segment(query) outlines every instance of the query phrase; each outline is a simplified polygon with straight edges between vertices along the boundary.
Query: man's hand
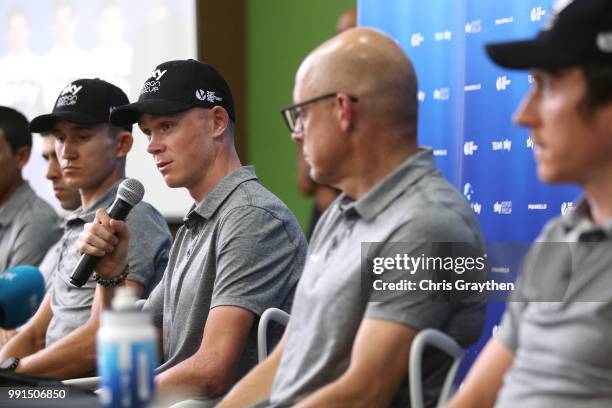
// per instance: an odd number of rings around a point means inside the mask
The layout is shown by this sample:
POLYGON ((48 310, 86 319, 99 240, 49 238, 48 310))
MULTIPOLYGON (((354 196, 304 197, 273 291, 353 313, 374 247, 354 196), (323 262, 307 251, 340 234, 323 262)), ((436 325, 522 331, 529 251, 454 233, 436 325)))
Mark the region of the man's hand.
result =
POLYGON ((111 219, 104 209, 98 209, 94 221, 86 224, 77 242, 78 249, 83 253, 92 255, 102 257, 96 267, 96 271, 101 277, 110 278, 118 275, 123 272, 127 264, 128 243, 130 239, 126 224, 124 222, 111 219))

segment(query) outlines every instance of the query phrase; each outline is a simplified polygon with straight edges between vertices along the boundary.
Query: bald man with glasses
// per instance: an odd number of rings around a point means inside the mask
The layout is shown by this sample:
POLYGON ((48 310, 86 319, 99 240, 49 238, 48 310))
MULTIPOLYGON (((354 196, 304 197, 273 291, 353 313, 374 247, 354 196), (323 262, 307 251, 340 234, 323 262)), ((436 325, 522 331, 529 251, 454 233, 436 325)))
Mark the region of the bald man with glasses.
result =
MULTIPOLYGON (((372 261, 393 256, 398 249, 412 255, 440 256, 435 242, 459 242, 482 251, 483 242, 478 223, 467 202, 441 175, 435 166, 432 150, 418 148, 417 140, 417 79, 411 62, 393 39, 373 29, 357 28, 345 32, 324 43, 305 59, 297 73, 293 96, 295 104, 281 111, 294 140, 302 144, 304 156, 310 167, 310 175, 316 182, 337 187, 342 193, 321 218, 312 236, 305 268, 296 292, 289 324, 282 340, 270 356, 256 367, 231 390, 219 407, 317 407, 346 406, 357 407, 408 406, 409 400, 406 373, 412 340, 421 329, 432 328, 443 330, 465 347, 479 338, 483 320, 482 297, 466 302, 449 302, 453 294, 422 291, 377 291, 371 281, 372 261)), ((438 393, 449 362, 435 352, 424 357, 426 404, 431 404, 438 393)), ((389 270, 375 278, 389 284, 397 284, 411 275, 398 269, 389 270)), ((421 279, 427 272, 419 270, 414 279, 421 279)), ((472 277, 481 280, 482 273, 472 277)))

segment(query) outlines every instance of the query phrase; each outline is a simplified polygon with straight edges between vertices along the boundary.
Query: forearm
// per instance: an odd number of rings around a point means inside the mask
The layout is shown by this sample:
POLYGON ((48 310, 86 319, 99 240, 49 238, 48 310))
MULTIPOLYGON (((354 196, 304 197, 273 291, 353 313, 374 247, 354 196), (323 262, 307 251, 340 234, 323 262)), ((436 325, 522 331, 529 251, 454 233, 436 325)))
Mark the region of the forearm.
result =
POLYGON ((270 396, 275 375, 280 362, 281 353, 272 354, 272 355, 254 368, 240 381, 234 386, 217 408, 238 408, 247 407, 264 400, 268 399, 270 396))
POLYGON ((373 379, 367 384, 349 379, 346 374, 337 380, 321 388, 294 406, 297 408, 302 408, 319 407, 324 406, 328 408, 342 407, 367 408, 375 406, 389 406, 389 401, 385 402, 382 387, 377 386, 379 381, 373 379))
POLYGON ((184 393, 192 397, 216 398, 226 393, 232 383, 223 372, 225 371, 212 361, 194 355, 169 369, 156 376, 155 380, 157 392, 161 394, 172 393, 178 391, 184 393))
POLYGON ((28 374, 63 379, 80 377, 88 374, 96 369, 96 333, 99 325, 88 322, 56 343, 22 359, 16 371, 28 374))
POLYGON ((503 384, 503 379, 506 372, 510 367, 514 358, 514 352, 508 348, 500 341, 493 337, 481 352, 471 369, 467 377, 457 393, 453 397, 447 408, 492 407, 495 403, 498 392, 501 388, 503 384))
POLYGON ((17 357, 22 358, 32 354, 44 348, 44 339, 37 340, 33 333, 29 330, 25 329, 18 333, 8 341, 0 351, 0 362, 10 357, 17 357))
POLYGON ((17 334, 17 330, 8 330, 0 329, 0 350, 17 334))

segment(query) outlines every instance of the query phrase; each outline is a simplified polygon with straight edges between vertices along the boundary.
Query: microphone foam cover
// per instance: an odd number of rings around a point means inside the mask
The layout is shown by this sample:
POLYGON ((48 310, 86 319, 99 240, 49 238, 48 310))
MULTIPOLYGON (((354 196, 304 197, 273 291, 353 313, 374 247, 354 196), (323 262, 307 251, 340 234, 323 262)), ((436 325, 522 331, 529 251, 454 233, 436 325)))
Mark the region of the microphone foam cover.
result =
POLYGON ((127 202, 133 206, 137 205, 143 198, 145 192, 142 183, 135 179, 128 178, 121 183, 118 188, 117 196, 123 200, 127 202))

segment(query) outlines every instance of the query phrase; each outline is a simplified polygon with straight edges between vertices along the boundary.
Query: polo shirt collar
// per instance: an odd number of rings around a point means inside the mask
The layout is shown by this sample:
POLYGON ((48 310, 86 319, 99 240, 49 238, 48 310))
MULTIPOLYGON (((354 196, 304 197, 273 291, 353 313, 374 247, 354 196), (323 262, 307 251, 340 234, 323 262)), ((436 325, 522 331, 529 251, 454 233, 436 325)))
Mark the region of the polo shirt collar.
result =
POLYGON ((90 208, 85 209, 81 206, 67 216, 64 222, 64 226, 71 224, 78 220, 86 223, 93 222, 97 210, 101 208, 107 208, 111 205, 115 198, 120 184, 126 178, 123 178, 118 180, 106 191, 98 198, 90 208))
POLYGON ((205 219, 211 218, 231 193, 241 184, 250 180, 257 180, 254 166, 243 166, 229 174, 222 179, 205 198, 200 204, 194 204, 184 219, 185 223, 189 224, 195 215, 205 219))
POLYGON ((0 209, 0 228, 11 224, 13 219, 15 218, 34 193, 28 182, 24 180, 5 204, 0 209))
POLYGON ((574 232, 579 237, 591 234, 595 234, 598 232, 605 234, 608 240, 612 238, 612 220, 609 220, 600 225, 596 225, 592 222, 590 207, 587 200, 585 198, 581 198, 574 210, 569 213, 562 220, 564 228, 565 226, 566 233, 574 232))
POLYGON ((350 198, 343 193, 339 199, 339 204, 341 211, 348 214, 355 213, 365 220, 368 221, 374 218, 391 204, 395 199, 406 191, 411 186, 418 182, 422 177, 433 172, 437 171, 432 149, 426 148, 409 157, 405 162, 379 182, 360 199, 356 201, 350 198))

